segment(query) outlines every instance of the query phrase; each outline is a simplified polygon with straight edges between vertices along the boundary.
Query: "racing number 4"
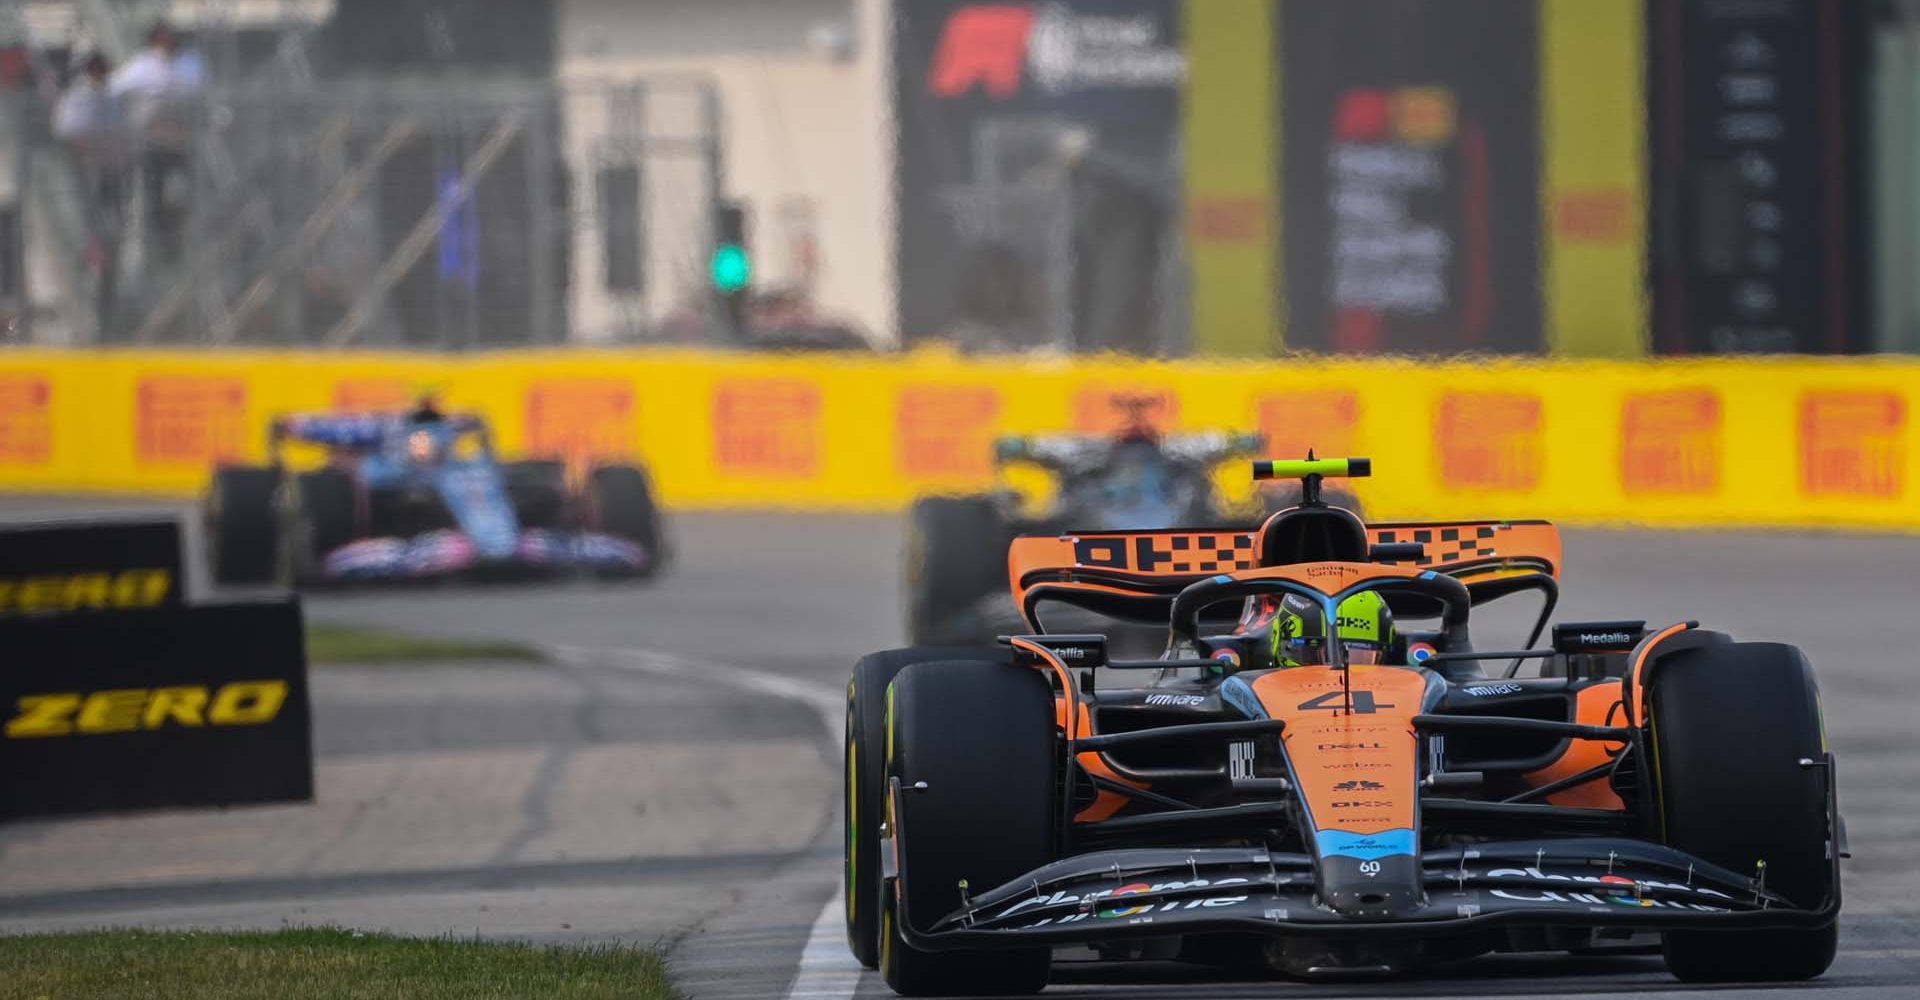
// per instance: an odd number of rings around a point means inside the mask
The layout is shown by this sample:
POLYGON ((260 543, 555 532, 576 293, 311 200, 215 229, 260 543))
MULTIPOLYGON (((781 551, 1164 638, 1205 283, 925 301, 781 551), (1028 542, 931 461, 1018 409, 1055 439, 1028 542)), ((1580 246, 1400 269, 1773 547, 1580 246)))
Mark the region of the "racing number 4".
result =
POLYGON ((1350 714, 1373 714, 1380 708, 1395 708, 1393 704, 1376 704, 1374 692, 1369 690, 1355 690, 1350 692, 1351 704, 1348 703, 1348 692, 1334 691, 1320 695, 1298 705, 1297 710, 1305 711, 1324 710, 1337 713, 1346 712, 1350 714))

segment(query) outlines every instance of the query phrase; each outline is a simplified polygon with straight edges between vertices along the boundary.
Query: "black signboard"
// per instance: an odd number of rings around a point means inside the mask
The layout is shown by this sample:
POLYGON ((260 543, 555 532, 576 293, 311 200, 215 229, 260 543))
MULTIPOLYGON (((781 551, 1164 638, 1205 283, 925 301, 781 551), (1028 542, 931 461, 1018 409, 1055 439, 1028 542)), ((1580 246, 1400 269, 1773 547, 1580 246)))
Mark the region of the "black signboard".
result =
POLYGON ((0 647, 8 651, 0 670, 0 818, 159 808, 310 800, 313 793, 311 733, 301 617, 297 601, 286 600, 17 617, 0 620, 0 647))
POLYGON ((1650 51, 1653 315, 1654 345, 1661 352, 1837 352, 1853 349, 1852 328, 1860 324, 1855 199, 1858 87, 1857 31, 1862 5, 1851 0, 1648 0, 1650 51))
POLYGON ((141 520, 56 521, 0 525, 0 616, 168 607, 182 605, 184 585, 181 528, 176 518, 141 520))
POLYGON ((1177 0, 1051 0, 1029 3, 916 0, 895 6, 895 82, 899 107, 898 260, 900 328, 907 339, 941 335, 980 344, 1150 350, 1165 346, 1181 186, 1178 165, 1180 98, 1185 71, 1177 0))
POLYGON ((1282 99, 1281 218, 1285 276, 1281 304, 1289 345, 1346 352, 1540 351, 1542 339, 1538 283, 1537 6, 1535 0, 1432 3, 1419 0, 1342 0, 1330 3, 1282 3, 1276 23, 1282 99))

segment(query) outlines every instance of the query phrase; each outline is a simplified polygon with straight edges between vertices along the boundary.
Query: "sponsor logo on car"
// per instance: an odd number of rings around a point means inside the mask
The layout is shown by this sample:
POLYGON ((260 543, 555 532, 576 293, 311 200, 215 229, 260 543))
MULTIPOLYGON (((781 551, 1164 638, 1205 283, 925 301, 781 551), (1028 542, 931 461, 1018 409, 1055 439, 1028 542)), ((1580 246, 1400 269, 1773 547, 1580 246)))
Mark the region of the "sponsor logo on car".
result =
POLYGON ((1635 636, 1626 632, 1606 632, 1602 633, 1578 633, 1578 641, 1584 645, 1593 646, 1621 646, 1630 644, 1635 641, 1635 636))
POLYGON ((1389 800, 1340 800, 1331 803, 1331 807, 1335 809, 1370 808, 1390 808, 1395 804, 1389 800))
MULTIPOLYGON (((1339 829, 1318 831, 1316 845, 1322 857, 1345 856, 1361 860, 1371 860, 1383 857, 1413 854, 1415 845, 1414 830, 1403 828, 1376 833, 1364 834, 1339 829)), ((1350 818, 1341 822, 1354 822, 1350 818)))
POLYGON ((1542 903, 1550 902, 1595 905, 1614 905, 1652 909, 1673 909, 1715 913, 1727 912, 1727 908, 1700 903, 1687 903, 1647 898, 1624 897, 1580 892, 1561 893, 1550 890, 1526 890, 1493 889, 1489 893, 1497 898, 1521 902, 1542 903))
POLYGON ((1145 699, 1145 705, 1164 706, 1197 706, 1205 703, 1205 696, 1199 695, 1173 694, 1150 694, 1145 699))
MULTIPOLYGON (((1133 883, 1110 890, 1098 890, 1084 894, 1074 894, 1057 891, 1049 895, 1026 897, 1008 907, 1002 915, 1009 916, 1032 907, 1078 904, 1084 909, 1090 909, 1103 918, 1127 916, 1155 911, 1164 912, 1179 908, 1192 909, 1208 905, 1225 905, 1246 900, 1246 896, 1212 897, 1208 899, 1179 900, 1163 903, 1149 903, 1137 906, 1099 908, 1097 904, 1111 898, 1135 895, 1150 895, 1247 884, 1246 878, 1230 877, 1216 880, 1204 878, 1160 883, 1133 883)), ((1063 918, 1058 922, 1069 922, 1063 918)))
POLYGON ((1650 879, 1634 879, 1619 875, 1607 874, 1597 876, 1554 872, 1535 867, 1493 869, 1487 873, 1490 878, 1527 878, 1593 885, 1615 891, 1632 890, 1637 887, 1712 896, 1724 899, 1729 898, 1726 894, 1706 887, 1685 885, 1650 879))
POLYGON ((1363 741, 1359 742, 1323 743, 1317 745, 1317 751, 1348 750, 1381 750, 1386 749, 1386 744, 1377 741, 1371 742, 1363 741))
POLYGON ((1506 683, 1470 686, 1462 689, 1468 695, 1479 697, 1520 693, 1524 688, 1518 684, 1506 683))
POLYGON ((289 688, 285 680, 231 682, 216 689, 203 685, 186 685, 157 688, 133 688, 87 692, 62 692, 19 697, 15 715, 6 722, 3 734, 10 739, 106 734, 179 727, 186 728, 262 725, 276 719, 286 700, 289 688))
POLYGON ((1385 784, 1363 779, 1354 779, 1334 784, 1333 789, 1337 791, 1371 791, 1385 789, 1385 784))

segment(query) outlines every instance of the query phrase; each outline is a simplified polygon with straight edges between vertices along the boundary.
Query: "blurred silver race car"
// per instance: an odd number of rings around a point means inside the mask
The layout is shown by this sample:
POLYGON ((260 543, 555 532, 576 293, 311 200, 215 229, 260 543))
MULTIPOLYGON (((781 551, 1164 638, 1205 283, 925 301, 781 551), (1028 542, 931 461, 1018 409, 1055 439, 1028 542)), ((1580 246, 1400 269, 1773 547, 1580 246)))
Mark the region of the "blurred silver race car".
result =
MULTIPOLYGON (((1259 491, 1257 505, 1238 509, 1215 488, 1214 473, 1224 463, 1261 454, 1264 437, 1257 433, 1160 433, 1146 417, 1154 402, 1151 397, 1116 396, 1112 403, 1126 415, 1122 427, 1113 434, 1060 434, 1002 437, 995 442, 994 463, 997 475, 1020 465, 1044 471, 1057 482, 1052 506, 1037 518, 1023 511, 1020 493, 1008 487, 974 495, 920 497, 911 507, 906 550, 907 633, 913 645, 991 642, 999 632, 1019 631, 1019 617, 1004 594, 1008 550, 1014 536, 1066 529, 1130 531, 1177 527, 1250 526, 1257 517, 1288 506, 1298 495, 1283 487, 1259 491)), ((1349 496, 1329 493, 1330 502, 1351 508, 1357 506, 1349 496)))

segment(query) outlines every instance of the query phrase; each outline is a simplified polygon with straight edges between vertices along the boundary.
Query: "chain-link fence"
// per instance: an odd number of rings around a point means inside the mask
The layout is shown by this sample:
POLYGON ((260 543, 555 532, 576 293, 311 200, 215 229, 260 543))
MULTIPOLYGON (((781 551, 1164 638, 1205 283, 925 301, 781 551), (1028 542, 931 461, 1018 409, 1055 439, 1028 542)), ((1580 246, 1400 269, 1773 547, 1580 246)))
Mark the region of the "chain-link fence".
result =
POLYGON ((704 79, 553 84, 521 82, 349 84, 208 91, 177 103, 178 134, 137 136, 115 157, 54 136, 50 102, 15 94, 3 114, 18 232, 0 231, 23 266, 12 310, 18 338, 43 343, 360 346, 452 349, 584 341, 703 340, 715 331, 706 275, 719 178, 718 97, 704 79))

